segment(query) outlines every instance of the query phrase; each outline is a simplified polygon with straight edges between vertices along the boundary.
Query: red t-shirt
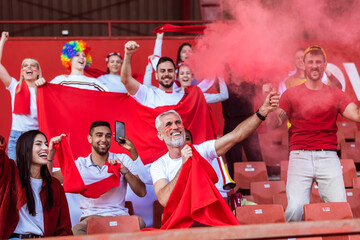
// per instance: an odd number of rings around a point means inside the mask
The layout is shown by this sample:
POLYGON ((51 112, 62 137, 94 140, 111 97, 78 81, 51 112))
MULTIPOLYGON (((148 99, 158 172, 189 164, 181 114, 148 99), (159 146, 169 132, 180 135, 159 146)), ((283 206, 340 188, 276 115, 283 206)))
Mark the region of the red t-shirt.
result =
POLYGON ((291 127, 289 131, 290 136, 289 145, 289 151, 307 149, 307 150, 324 149, 337 149, 337 138, 336 134, 337 130, 336 121, 338 113, 342 114, 347 106, 352 102, 339 88, 330 87, 324 84, 322 90, 309 90, 304 83, 298 86, 290 88, 281 96, 280 103, 280 108, 285 111, 291 124, 291 127))

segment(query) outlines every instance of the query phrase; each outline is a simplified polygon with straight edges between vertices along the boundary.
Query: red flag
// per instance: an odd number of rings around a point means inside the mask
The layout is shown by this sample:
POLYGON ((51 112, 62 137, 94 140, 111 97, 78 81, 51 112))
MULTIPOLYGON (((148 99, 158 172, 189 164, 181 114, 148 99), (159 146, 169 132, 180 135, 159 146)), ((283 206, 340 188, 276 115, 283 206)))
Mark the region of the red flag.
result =
POLYGON ((121 176, 120 172, 121 164, 111 165, 107 162, 104 164, 108 166, 108 173, 114 173, 107 178, 91 184, 85 185, 80 173, 79 172, 74 161, 69 142, 69 134, 66 135, 68 136, 64 136, 59 144, 55 145, 56 149, 57 149, 56 156, 60 164, 61 170, 64 180, 63 185, 65 192, 75 193, 79 193, 86 197, 91 198, 97 198, 114 187, 118 187, 120 184, 120 178, 121 176))
POLYGON ((5 152, 6 146, 6 142, 4 138, 0 135, 0 197, 1 195, 0 204, 0 239, 8 239, 15 229, 17 225, 19 219, 19 215, 13 213, 17 213, 22 206, 26 203, 26 195, 19 176, 18 169, 14 161, 8 158, 7 154, 5 152))
POLYGON ((182 167, 181 173, 166 205, 163 214, 162 229, 189 228, 195 220, 206 225, 213 226, 239 225, 239 223, 231 210, 217 189, 214 184, 218 181, 217 175, 212 167, 196 150, 193 146, 189 144, 192 149, 192 159, 187 160, 182 167))
MULTIPOLYGON (((186 95, 177 105, 159 107, 154 109, 146 107, 138 103, 130 96, 120 93, 102 92, 80 89, 71 87, 52 84, 46 84, 38 89, 38 117, 40 130, 44 132, 47 136, 55 136, 69 132, 71 133, 71 149, 75 159, 81 156, 87 156, 91 151, 91 147, 86 137, 89 133, 89 129, 92 122, 96 120, 101 120, 108 121, 114 130, 115 120, 121 121, 125 123, 125 133, 127 137, 133 141, 144 164, 152 163, 167 152, 166 144, 158 139, 155 124, 155 119, 160 113, 173 109, 179 113, 182 117, 184 125, 187 128, 193 133, 195 145, 209 139, 215 139, 218 131, 218 125, 206 102, 202 92, 197 86, 191 86, 186 95)), ((128 152, 121 147, 112 139, 111 152, 128 154, 128 152)), ((54 166, 58 167, 59 163, 54 160, 54 166)))
POLYGON ((177 26, 169 24, 165 24, 154 29, 153 33, 172 32, 190 33, 194 33, 203 34, 206 27, 207 26, 202 25, 198 25, 182 26, 177 26))
POLYGON ((31 100, 30 92, 29 88, 25 81, 23 81, 17 85, 15 92, 15 96, 13 113, 16 114, 24 114, 29 115, 30 113, 30 98, 31 100), (20 92, 19 90, 20 87, 20 92))

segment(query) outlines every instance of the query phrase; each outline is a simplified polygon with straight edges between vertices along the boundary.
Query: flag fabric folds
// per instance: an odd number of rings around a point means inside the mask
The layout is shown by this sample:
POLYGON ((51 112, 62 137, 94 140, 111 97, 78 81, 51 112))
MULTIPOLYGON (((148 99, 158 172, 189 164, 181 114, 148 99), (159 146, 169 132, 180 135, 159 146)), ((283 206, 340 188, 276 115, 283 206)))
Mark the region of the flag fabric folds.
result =
POLYGON ((86 197, 91 198, 97 198, 114 187, 118 187, 120 184, 120 179, 121 175, 120 172, 121 164, 109 165, 108 162, 104 164, 108 166, 108 173, 114 173, 107 178, 91 184, 85 185, 80 173, 79 172, 74 161, 69 142, 69 138, 68 135, 63 137, 61 142, 55 146, 57 150, 56 155, 58 160, 60 164, 61 171, 64 179, 63 185, 65 192, 74 193, 79 193, 86 197))
POLYGON ((172 32, 190 33, 194 33, 203 34, 206 27, 207 26, 202 25, 198 25, 182 26, 178 26, 169 24, 165 24, 158 27, 153 30, 153 33, 172 32))
MULTIPOLYGON (((114 131, 115 120, 125 122, 125 134, 134 144, 144 164, 152 163, 167 152, 166 144, 158 139, 155 124, 155 118, 161 113, 172 109, 176 111, 181 115, 185 127, 189 129, 193 134, 195 144, 216 138, 218 128, 218 124, 210 110, 200 89, 196 86, 191 86, 183 98, 177 105, 158 107, 154 109, 146 107, 136 102, 132 97, 127 94, 120 93, 102 92, 80 89, 48 83, 38 89, 38 114, 39 128, 49 137, 57 136, 63 133, 71 133, 71 140, 70 144, 74 159, 76 159, 81 156, 87 156, 91 150, 91 146, 88 142, 87 137, 92 122, 98 120, 108 121, 114 131)), ((130 154, 112 140, 111 152, 130 154)), ((53 167, 59 167, 59 162, 55 159, 53 167)))
POLYGON ((188 228, 196 221, 206 225, 213 226, 240 225, 239 223, 231 210, 215 186, 215 184, 218 180, 217 176, 214 170, 207 160, 202 157, 190 143, 192 150, 192 158, 187 160, 183 165, 181 172, 174 188, 164 209, 161 229, 165 229, 188 228))

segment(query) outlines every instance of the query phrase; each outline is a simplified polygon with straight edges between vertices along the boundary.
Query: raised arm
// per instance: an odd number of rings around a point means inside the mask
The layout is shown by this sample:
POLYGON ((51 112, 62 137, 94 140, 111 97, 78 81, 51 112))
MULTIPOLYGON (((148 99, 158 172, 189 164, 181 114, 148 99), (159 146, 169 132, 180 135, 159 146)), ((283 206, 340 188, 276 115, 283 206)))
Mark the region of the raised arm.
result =
POLYGON ((9 33, 7 32, 2 32, 0 42, 0 78, 4 84, 6 86, 4 87, 9 87, 9 86, 11 82, 11 77, 8 73, 4 66, 2 64, 2 58, 3 48, 5 44, 9 37, 9 33))
POLYGON ((130 41, 125 44, 124 59, 121 69, 121 80, 130 95, 134 95, 138 91, 140 84, 137 80, 132 77, 131 63, 132 57, 135 52, 139 47, 137 43, 133 41, 130 41))
POLYGON ((150 87, 152 86, 151 81, 152 83, 152 69, 153 71, 151 60, 153 56, 154 55, 152 55, 148 57, 149 60, 147 65, 146 68, 144 76, 143 85, 150 87))
POLYGON ((151 59, 151 63, 154 70, 156 71, 156 67, 160 58, 162 55, 162 45, 164 32, 160 33, 155 34, 157 35, 155 44, 154 49, 153 56, 155 56, 151 59))
MULTIPOLYGON (((160 204, 165 207, 174 188, 176 184, 182 169, 182 166, 178 171, 174 178, 170 182, 166 179, 164 178, 160 179, 154 183, 154 190, 160 204)), ((183 149, 181 150, 182 164, 184 164, 191 156, 192 158, 192 150, 190 146, 186 145, 185 145, 183 149)))
POLYGON ((228 99, 229 97, 228 89, 226 85, 225 80, 221 77, 219 77, 219 93, 204 93, 205 99, 207 103, 215 103, 224 101, 228 99))
POLYGON ((52 175, 56 178, 62 183, 63 181, 63 177, 61 171, 58 171, 53 173, 53 163, 56 151, 55 145, 60 143, 62 139, 62 137, 67 136, 64 134, 60 134, 62 135, 51 138, 49 145, 49 149, 48 156, 47 155, 48 162, 47 166, 50 173, 52 175))
POLYGON ((243 140, 248 137, 252 133, 253 133, 262 122, 262 121, 266 119, 261 120, 260 118, 264 118, 271 112, 278 108, 279 100, 279 93, 272 90, 267 96, 263 105, 259 108, 258 112, 254 114, 239 124, 234 130, 220 138, 215 141, 215 149, 218 156, 224 155, 227 151, 237 143, 243 140))

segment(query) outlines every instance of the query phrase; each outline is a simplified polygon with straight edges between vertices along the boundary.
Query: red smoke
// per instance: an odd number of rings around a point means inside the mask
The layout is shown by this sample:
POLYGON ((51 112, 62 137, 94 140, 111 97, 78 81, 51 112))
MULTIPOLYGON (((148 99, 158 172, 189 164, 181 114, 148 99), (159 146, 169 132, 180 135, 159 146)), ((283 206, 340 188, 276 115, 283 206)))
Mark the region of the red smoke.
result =
POLYGON ((359 30, 360 14, 358 14, 359 1, 351 0, 297 0, 287 1, 283 0, 267 1, 254 0, 250 1, 226 0, 223 4, 223 10, 230 15, 232 20, 223 21, 209 25, 204 35, 199 38, 188 61, 197 77, 200 78, 226 74, 227 64, 235 75, 243 76, 254 81, 261 79, 276 84, 284 79, 291 67, 295 50, 299 47, 308 47, 298 45, 305 40, 315 45, 318 40, 335 41, 341 44, 355 44, 359 37, 359 30))

